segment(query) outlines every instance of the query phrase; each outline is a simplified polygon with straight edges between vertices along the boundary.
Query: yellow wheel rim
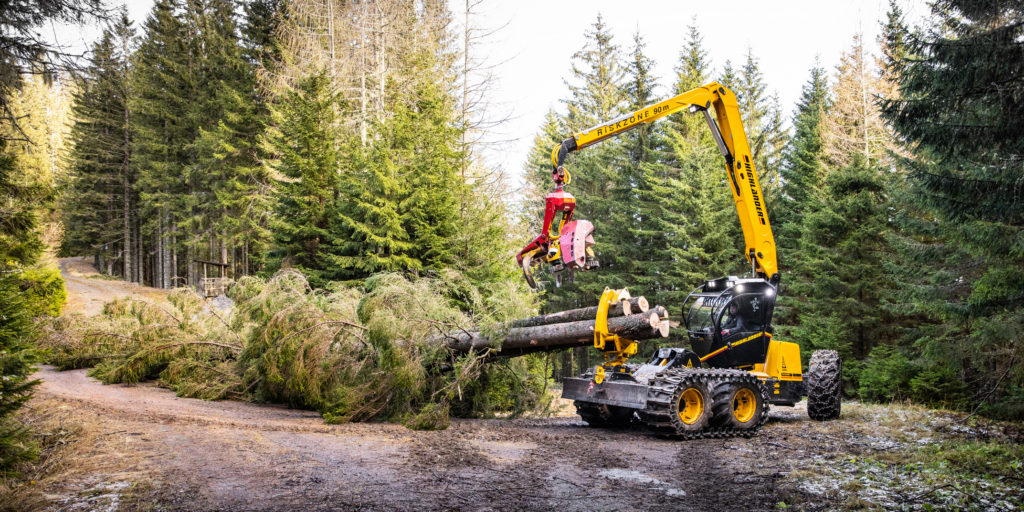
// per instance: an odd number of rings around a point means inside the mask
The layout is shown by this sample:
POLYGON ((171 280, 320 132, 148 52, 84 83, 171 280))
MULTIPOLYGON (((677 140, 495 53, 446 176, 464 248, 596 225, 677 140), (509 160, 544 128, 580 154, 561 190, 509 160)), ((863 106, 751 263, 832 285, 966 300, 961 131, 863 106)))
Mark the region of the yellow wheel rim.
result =
POLYGON ((699 420, 703 415, 705 404, 703 394, 698 390, 694 388, 688 388, 680 394, 678 406, 678 414, 681 421, 688 425, 693 424, 699 420))
POLYGON ((733 413, 736 420, 741 423, 746 423, 752 419, 756 410, 756 398, 752 390, 748 388, 742 388, 734 395, 733 404, 733 413))

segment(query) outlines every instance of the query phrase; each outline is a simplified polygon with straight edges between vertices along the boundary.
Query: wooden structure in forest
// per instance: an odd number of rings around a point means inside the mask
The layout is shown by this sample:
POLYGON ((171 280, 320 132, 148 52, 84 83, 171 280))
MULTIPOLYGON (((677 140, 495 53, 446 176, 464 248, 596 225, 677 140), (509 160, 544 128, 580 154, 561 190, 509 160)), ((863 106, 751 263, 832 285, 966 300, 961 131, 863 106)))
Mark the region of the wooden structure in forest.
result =
POLYGON ((224 263, 194 259, 192 263, 200 265, 202 270, 196 283, 197 292, 203 297, 215 297, 224 294, 230 281, 226 276, 228 264, 224 263), (218 277, 209 277, 208 266, 212 266, 217 267, 218 277))

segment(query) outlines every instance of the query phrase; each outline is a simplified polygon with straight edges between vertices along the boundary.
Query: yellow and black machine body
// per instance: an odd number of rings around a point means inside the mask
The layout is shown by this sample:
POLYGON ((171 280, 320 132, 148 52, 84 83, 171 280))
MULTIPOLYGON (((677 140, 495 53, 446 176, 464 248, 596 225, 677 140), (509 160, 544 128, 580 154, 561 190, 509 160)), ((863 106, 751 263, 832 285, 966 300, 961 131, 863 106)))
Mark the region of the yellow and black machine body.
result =
MULTIPOLYGON (((744 255, 751 268, 750 278, 730 276, 707 280, 685 299, 682 314, 691 348, 661 348, 644 365, 626 362, 637 350, 636 343, 609 335, 600 313, 595 324, 595 348, 605 354, 605 363, 578 377, 563 380, 563 397, 573 399, 580 416, 590 425, 609 426, 639 422, 651 428, 686 438, 751 435, 767 420, 770 403, 792 405, 807 394, 809 416, 820 421, 838 417, 840 408, 841 364, 835 351, 817 351, 812 357, 809 372, 805 377, 798 344, 775 339, 771 321, 780 285, 775 241, 735 95, 719 83, 711 83, 597 126, 566 139, 551 152, 554 170, 561 168, 568 154, 684 109, 703 116, 725 160, 726 183, 732 194, 744 236, 744 255)), ((629 295, 624 291, 606 290, 600 301, 599 311, 629 295)))
POLYGON ((760 279, 744 279, 731 276, 705 282, 687 297, 682 312, 690 344, 698 360, 710 368, 735 368, 753 373, 768 387, 770 404, 793 405, 801 399, 805 392, 800 349, 797 344, 773 339, 774 330, 771 321, 775 305, 777 288, 760 279))

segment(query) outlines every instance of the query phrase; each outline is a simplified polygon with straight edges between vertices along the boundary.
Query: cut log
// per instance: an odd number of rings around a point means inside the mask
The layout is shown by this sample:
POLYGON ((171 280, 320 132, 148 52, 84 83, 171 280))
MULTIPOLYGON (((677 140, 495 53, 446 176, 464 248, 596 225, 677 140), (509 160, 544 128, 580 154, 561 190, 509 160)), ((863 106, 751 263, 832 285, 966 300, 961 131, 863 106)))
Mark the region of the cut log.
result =
MULTIPOLYGON (((500 355, 515 355, 540 349, 551 350, 570 347, 584 346, 593 342, 594 330, 594 320, 581 320, 581 321, 526 327, 511 328, 503 337, 499 334, 493 338, 479 332, 458 332, 432 338, 431 342, 443 343, 455 351, 466 352, 498 347, 500 341, 500 355)), ((608 319, 609 332, 634 340, 640 340, 667 337, 668 330, 663 319, 667 314, 663 306, 651 311, 608 319)))
MULTIPOLYGON (((511 328, 530 327, 596 319, 598 306, 569 310, 517 320, 510 323, 511 328)), ((645 297, 641 296, 629 299, 610 306, 608 312, 609 318, 645 312, 649 310, 649 304, 645 297)))

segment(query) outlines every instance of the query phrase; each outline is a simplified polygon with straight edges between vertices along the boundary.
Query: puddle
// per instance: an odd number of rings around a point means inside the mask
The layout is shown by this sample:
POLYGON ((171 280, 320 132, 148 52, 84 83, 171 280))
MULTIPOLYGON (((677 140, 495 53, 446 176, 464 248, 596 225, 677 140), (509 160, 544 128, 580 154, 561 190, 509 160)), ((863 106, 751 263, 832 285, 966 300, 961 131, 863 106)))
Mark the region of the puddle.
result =
POLYGON ((652 488, 660 490, 664 492, 669 496, 676 497, 686 496, 686 492, 680 489, 671 487, 665 482, 640 472, 616 468, 599 471, 599 476, 619 480, 629 481, 648 485, 652 488))
POLYGON ((499 441, 488 441, 474 440, 469 443, 497 462, 504 463, 511 463, 516 462, 538 447, 535 443, 527 442, 499 441))

